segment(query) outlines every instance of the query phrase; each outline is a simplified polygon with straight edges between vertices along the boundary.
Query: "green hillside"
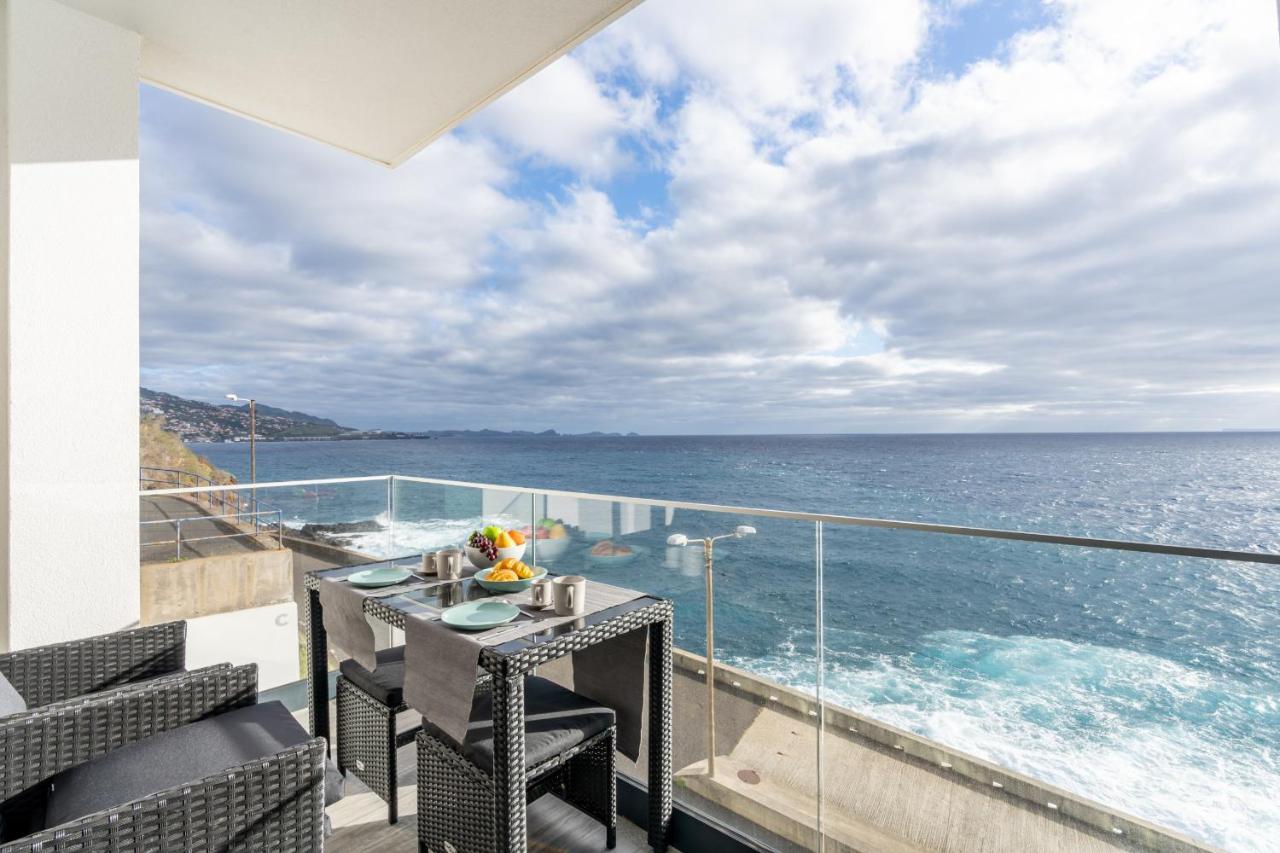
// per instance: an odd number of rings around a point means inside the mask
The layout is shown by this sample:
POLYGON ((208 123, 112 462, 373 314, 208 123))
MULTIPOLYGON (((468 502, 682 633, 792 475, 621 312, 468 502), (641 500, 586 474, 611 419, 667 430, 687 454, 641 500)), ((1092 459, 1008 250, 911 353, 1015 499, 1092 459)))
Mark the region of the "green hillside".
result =
POLYGON ((145 415, 140 420, 140 467, 175 469, 201 475, 218 484, 232 484, 237 481, 233 475, 215 467, 205 458, 193 452, 178 435, 166 429, 165 419, 161 416, 145 415))

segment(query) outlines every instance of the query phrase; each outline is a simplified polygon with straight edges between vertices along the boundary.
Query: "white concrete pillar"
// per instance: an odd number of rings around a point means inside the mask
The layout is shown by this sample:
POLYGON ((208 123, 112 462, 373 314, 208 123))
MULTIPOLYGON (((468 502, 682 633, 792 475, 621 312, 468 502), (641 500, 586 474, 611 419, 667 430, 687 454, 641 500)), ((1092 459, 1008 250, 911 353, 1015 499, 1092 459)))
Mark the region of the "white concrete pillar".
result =
POLYGON ((140 37, 50 0, 1 0, 3 79, 1 97, 0 240, 3 260, 0 399, 0 605, 0 649, 25 647, 124 628, 137 622, 139 578, 137 478, 139 343, 139 212, 138 105, 140 37))

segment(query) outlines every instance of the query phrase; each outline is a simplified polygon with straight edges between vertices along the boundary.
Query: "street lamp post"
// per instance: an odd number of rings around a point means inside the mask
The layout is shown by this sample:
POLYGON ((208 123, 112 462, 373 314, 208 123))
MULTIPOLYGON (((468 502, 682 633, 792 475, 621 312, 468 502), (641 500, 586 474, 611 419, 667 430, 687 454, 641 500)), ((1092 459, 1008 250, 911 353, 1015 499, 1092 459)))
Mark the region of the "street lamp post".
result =
POLYGON ((713 777, 715 770, 715 685, 714 634, 713 563, 714 542, 726 539, 740 539, 756 533, 756 528, 746 525, 739 525, 733 533, 699 539, 689 539, 684 533, 674 533, 667 538, 667 546, 683 547, 693 544, 702 544, 704 551, 705 588, 706 602, 706 649, 705 660, 707 699, 707 777, 713 777))
MULTIPOLYGON (((256 400, 251 398, 247 400, 249 409, 250 427, 249 434, 250 448, 250 476, 251 484, 256 484, 256 400)), ((226 398, 234 402, 238 402, 244 399, 235 394, 227 394, 226 398)))

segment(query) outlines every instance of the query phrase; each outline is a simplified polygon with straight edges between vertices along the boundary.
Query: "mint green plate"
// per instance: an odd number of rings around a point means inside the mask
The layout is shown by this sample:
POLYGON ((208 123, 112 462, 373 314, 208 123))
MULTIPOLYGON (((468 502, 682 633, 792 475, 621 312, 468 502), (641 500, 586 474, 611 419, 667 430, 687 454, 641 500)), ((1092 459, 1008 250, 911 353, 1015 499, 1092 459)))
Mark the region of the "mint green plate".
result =
POLYGON ((411 573, 408 569, 398 566, 385 566, 354 573, 346 578, 354 586, 370 588, 389 586, 402 582, 410 577, 411 573))
POLYGON ((443 610, 441 614, 441 621, 453 628, 461 630, 476 631, 496 627, 511 621, 521 614, 519 608, 506 602, 487 600, 479 600, 456 605, 443 610))

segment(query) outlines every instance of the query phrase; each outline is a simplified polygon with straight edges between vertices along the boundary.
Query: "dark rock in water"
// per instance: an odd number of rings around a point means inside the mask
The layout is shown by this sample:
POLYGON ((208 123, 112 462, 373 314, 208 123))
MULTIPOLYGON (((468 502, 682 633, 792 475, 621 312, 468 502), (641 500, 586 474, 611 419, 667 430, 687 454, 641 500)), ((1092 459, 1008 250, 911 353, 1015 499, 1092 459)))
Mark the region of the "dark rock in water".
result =
POLYGON ((384 528, 382 524, 373 519, 353 522, 345 522, 305 524, 297 531, 304 537, 319 541, 328 541, 341 536, 352 534, 381 532, 384 528))

